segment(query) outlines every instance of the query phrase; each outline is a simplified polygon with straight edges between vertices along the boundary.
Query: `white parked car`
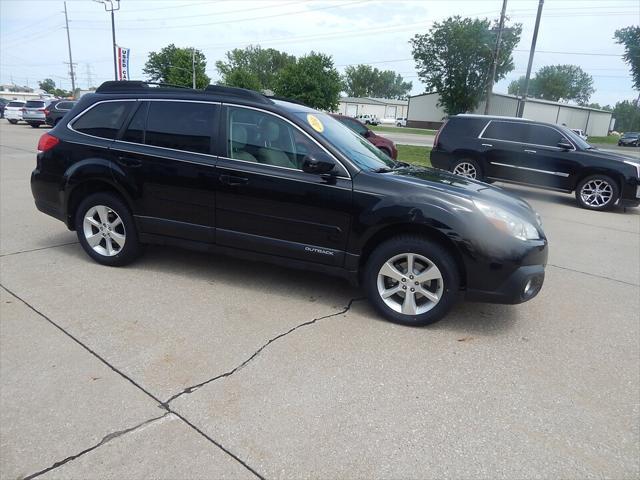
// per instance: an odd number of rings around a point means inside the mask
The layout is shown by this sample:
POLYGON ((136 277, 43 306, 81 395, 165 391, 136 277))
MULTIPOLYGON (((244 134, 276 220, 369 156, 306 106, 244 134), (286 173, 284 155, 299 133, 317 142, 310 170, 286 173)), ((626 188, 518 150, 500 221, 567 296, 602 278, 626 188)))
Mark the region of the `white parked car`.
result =
POLYGON ((570 129, 575 133, 581 138, 586 141, 588 138, 588 137, 585 132, 581 129, 570 129))
POLYGON ((396 118, 396 126, 401 127, 406 127, 407 123, 407 118, 405 117, 400 117, 396 118))
POLYGON ((376 115, 368 114, 360 114, 362 115, 357 115, 356 118, 364 124, 367 125, 377 125, 380 123, 378 118, 376 115))
POLYGON ((385 118, 380 119, 380 124, 385 125, 395 125, 396 123, 396 119, 394 118, 385 117, 385 118))
POLYGON ((23 111, 26 102, 22 101, 14 100, 8 103, 5 108, 4 117, 12 124, 16 124, 23 119, 23 111))

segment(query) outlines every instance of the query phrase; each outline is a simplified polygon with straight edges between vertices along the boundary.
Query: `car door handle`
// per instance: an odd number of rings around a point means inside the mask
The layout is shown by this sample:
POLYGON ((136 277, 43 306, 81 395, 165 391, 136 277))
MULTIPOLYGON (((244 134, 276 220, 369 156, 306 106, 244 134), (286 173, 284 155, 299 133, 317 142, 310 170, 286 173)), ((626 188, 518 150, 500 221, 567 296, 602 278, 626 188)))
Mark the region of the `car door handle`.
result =
POLYGON ((128 157, 124 157, 120 156, 119 158, 118 156, 118 163, 124 166, 131 167, 136 168, 134 167, 139 167, 143 164, 140 160, 128 157))
POLYGON ((243 177, 239 177, 225 174, 221 174, 219 178, 221 183, 222 183, 233 186, 241 185, 245 185, 248 184, 248 178, 243 177))
POLYGON ((493 146, 492 144, 484 143, 483 142, 482 146, 489 147, 493 147, 493 146))
POLYGON ((534 154, 538 152, 535 150, 526 149, 523 151, 527 153, 534 154))

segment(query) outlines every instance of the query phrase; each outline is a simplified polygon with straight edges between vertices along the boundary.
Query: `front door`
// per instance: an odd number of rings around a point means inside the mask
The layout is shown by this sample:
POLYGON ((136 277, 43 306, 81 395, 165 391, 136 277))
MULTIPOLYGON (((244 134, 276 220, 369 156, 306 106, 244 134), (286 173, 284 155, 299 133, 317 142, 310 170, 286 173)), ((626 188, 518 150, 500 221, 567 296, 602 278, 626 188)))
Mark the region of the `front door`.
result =
POLYGON ((216 188, 216 244, 289 258, 337 266, 343 265, 351 218, 352 184, 347 171, 340 169, 334 178, 302 172, 302 161, 306 154, 321 150, 320 146, 303 131, 290 122, 276 115, 260 110, 231 106, 223 107, 224 129, 227 140, 225 157, 220 156, 217 166, 219 184, 216 188))

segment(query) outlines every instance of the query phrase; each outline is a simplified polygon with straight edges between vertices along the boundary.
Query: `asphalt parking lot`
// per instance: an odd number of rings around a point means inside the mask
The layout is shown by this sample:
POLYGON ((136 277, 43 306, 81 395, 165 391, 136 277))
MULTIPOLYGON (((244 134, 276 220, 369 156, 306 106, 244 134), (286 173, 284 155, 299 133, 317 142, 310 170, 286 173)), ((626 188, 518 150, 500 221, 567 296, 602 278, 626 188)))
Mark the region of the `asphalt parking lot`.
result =
POLYGON ((38 138, 45 131, 0 122, 0 477, 5 478, 277 478, 637 478, 640 474, 640 209, 599 213, 577 209, 572 196, 512 187, 505 188, 529 201, 541 214, 551 247, 545 287, 537 298, 520 306, 459 304, 446 320, 421 330, 394 325, 377 318, 358 290, 327 276, 163 247, 149 247, 141 260, 126 268, 106 268, 91 261, 63 224, 36 211, 28 184, 38 138))

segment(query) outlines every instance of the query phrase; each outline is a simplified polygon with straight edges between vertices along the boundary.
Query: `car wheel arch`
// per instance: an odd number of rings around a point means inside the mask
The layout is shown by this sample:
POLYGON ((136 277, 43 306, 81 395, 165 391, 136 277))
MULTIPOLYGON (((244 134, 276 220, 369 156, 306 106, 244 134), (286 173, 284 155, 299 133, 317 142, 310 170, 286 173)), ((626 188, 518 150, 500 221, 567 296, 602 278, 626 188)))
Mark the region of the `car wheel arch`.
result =
POLYGON ((624 182, 624 178, 619 172, 605 168, 587 168, 574 177, 571 187, 573 192, 575 190, 582 180, 590 176, 595 175, 603 175, 607 176, 611 178, 615 181, 620 192, 621 193, 624 182))
POLYGON ((396 223, 384 227, 378 230, 365 241, 362 247, 359 262, 359 277, 363 274, 366 263, 369 257, 376 247, 386 241, 394 237, 410 234, 422 236, 441 245, 451 252, 455 259, 460 277, 460 284, 461 288, 465 288, 467 278, 465 264, 462 254, 453 241, 442 232, 436 228, 424 224, 408 223, 396 223))

